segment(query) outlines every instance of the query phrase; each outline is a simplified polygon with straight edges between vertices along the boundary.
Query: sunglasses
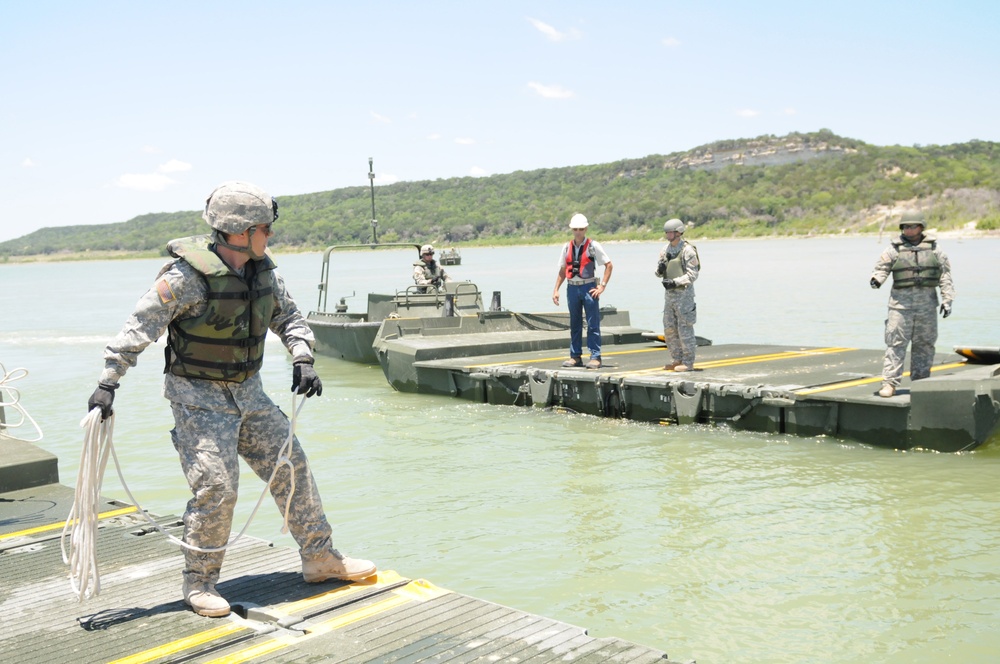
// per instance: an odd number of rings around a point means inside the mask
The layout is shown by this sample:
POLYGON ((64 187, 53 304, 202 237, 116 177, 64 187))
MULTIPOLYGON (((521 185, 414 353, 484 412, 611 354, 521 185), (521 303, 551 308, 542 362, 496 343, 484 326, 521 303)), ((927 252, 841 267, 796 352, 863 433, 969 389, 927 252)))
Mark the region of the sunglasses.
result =
POLYGON ((905 230, 910 229, 918 228, 922 226, 919 224, 911 224, 907 223, 909 224, 901 224, 901 229, 905 230))

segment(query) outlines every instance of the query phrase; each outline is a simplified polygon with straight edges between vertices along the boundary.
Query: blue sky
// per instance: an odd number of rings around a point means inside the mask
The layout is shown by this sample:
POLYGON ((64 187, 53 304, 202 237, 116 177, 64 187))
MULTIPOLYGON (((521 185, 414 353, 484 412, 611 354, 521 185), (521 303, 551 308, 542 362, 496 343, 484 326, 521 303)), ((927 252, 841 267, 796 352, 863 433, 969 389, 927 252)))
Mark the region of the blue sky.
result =
POLYGON ((360 2, 71 2, 0 0, 0 174, 4 203, 0 242, 42 227, 124 221, 142 213, 198 209, 218 182, 244 178, 279 196, 367 185, 367 158, 374 157, 378 184, 597 163, 686 150, 715 140, 823 129, 878 145, 948 144, 973 139, 1000 141, 1000 4, 994 1, 886 2, 719 1, 599 2, 490 1, 360 2))

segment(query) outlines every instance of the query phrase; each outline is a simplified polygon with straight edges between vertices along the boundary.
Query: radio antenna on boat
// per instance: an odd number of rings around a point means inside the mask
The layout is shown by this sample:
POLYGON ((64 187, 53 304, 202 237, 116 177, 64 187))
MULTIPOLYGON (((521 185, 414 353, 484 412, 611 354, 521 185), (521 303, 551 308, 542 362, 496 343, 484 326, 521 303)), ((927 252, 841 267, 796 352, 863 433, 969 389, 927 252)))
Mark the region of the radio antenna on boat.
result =
POLYGON ((375 210, 374 180, 373 163, 373 159, 369 156, 369 172, 368 176, 370 181, 371 201, 371 205, 372 213, 371 220, 373 244, 378 244, 377 229, 377 222, 375 210))

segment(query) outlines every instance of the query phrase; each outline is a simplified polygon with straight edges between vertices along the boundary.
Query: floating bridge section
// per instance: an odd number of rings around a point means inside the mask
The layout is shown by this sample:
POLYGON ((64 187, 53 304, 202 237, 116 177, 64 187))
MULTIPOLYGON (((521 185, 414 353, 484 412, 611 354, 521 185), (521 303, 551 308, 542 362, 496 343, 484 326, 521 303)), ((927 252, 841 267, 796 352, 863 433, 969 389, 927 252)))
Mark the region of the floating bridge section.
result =
POLYGON ((840 438, 895 449, 921 448, 949 452, 970 450, 1000 436, 1000 364, 974 363, 967 354, 938 354, 930 378, 910 383, 907 373, 896 397, 879 398, 883 351, 851 348, 737 344, 699 346, 695 371, 680 373, 663 370, 671 358, 665 347, 629 325, 627 313, 610 310, 602 318, 602 369, 563 368, 569 336, 556 315, 533 315, 491 312, 459 319, 417 319, 385 322, 373 346, 390 385, 401 391, 452 396, 490 404, 556 408, 592 415, 666 424, 718 423, 742 430, 840 438))

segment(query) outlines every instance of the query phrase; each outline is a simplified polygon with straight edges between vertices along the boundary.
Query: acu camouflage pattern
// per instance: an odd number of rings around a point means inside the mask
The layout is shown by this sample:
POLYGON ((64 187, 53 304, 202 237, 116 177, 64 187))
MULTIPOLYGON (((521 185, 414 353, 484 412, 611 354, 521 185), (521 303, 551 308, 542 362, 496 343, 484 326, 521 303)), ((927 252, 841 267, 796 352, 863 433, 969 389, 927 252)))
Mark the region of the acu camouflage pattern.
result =
POLYGON ((175 375, 216 380, 241 382, 256 373, 261 366, 268 323, 273 315, 273 271, 275 266, 269 257, 246 263, 243 276, 234 272, 213 252, 209 250, 206 237, 174 241, 167 247, 171 254, 184 260, 202 274, 208 285, 206 309, 200 315, 173 320, 169 327, 169 371, 175 375))
MULTIPOLYGON (((232 461, 242 455, 254 472, 267 478, 290 428, 287 418, 266 394, 258 373, 241 382, 200 379, 165 373, 163 395, 170 400, 175 419, 172 437, 193 495, 184 518, 189 543, 204 549, 224 545, 231 530, 232 506, 238 491, 238 467, 232 461)), ((154 284, 139 300, 130 318, 104 351, 105 367, 99 381, 115 385, 128 369, 136 365, 139 354, 165 333, 173 320, 201 316, 208 307, 208 283, 188 261, 176 258, 162 268, 154 284)), ((296 439, 289 455, 295 470, 295 492, 289 517, 291 531, 305 558, 322 556, 329 547, 330 528, 304 454, 296 439)), ((295 360, 312 360, 313 334, 277 271, 271 270, 273 285, 273 311, 268 328, 277 334, 295 360)), ((216 582, 223 555, 187 552, 185 573, 189 581, 216 582)), ((287 469, 279 472, 271 493, 277 497, 286 497, 291 480, 287 469)))
MULTIPOLYGON (((922 242, 932 244, 933 260, 937 265, 940 272, 937 284, 899 288, 894 284, 890 293, 887 318, 885 322, 885 343, 887 347, 883 363, 883 382, 897 388, 900 384, 908 345, 911 345, 910 380, 918 380, 929 376, 934 357, 937 334, 937 318, 939 304, 951 305, 955 295, 949 259, 936 245, 933 235, 925 234, 922 242), (941 294, 940 304, 938 297, 938 288, 941 294)), ((901 245, 908 244, 901 236, 882 252, 870 277, 881 284, 887 280, 899 258, 901 245)))
POLYGON ((695 246, 681 239, 677 246, 665 245, 658 257, 658 266, 654 274, 661 279, 673 278, 677 287, 669 290, 664 290, 664 302, 663 317, 664 339, 673 360, 689 367, 694 365, 697 343, 694 327, 697 321, 697 312, 693 285, 700 273, 700 260, 695 246), (663 270, 659 270, 659 264, 665 262, 667 267, 663 270))
MULTIPOLYGON (((180 403, 172 403, 175 424, 171 437, 193 495, 183 516, 185 541, 200 548, 223 547, 229 539, 239 487, 239 457, 243 458, 257 476, 266 482, 274 470, 280 449, 287 438, 290 424, 283 412, 267 399, 267 405, 257 402, 262 393, 258 375, 244 383, 218 383, 228 387, 226 395, 239 412, 223 413, 180 403), (243 387, 252 381, 261 394, 254 394, 243 409, 243 387)), ((331 528, 325 516, 320 496, 306 457, 297 438, 293 438, 289 459, 295 469, 294 495, 289 508, 288 520, 290 532, 299 546, 303 560, 320 557, 331 548, 331 528)), ((217 583, 225 551, 204 553, 185 549, 185 576, 190 583, 202 582, 217 583)), ((292 482, 288 466, 279 469, 269 489, 280 511, 284 510, 292 482)))

